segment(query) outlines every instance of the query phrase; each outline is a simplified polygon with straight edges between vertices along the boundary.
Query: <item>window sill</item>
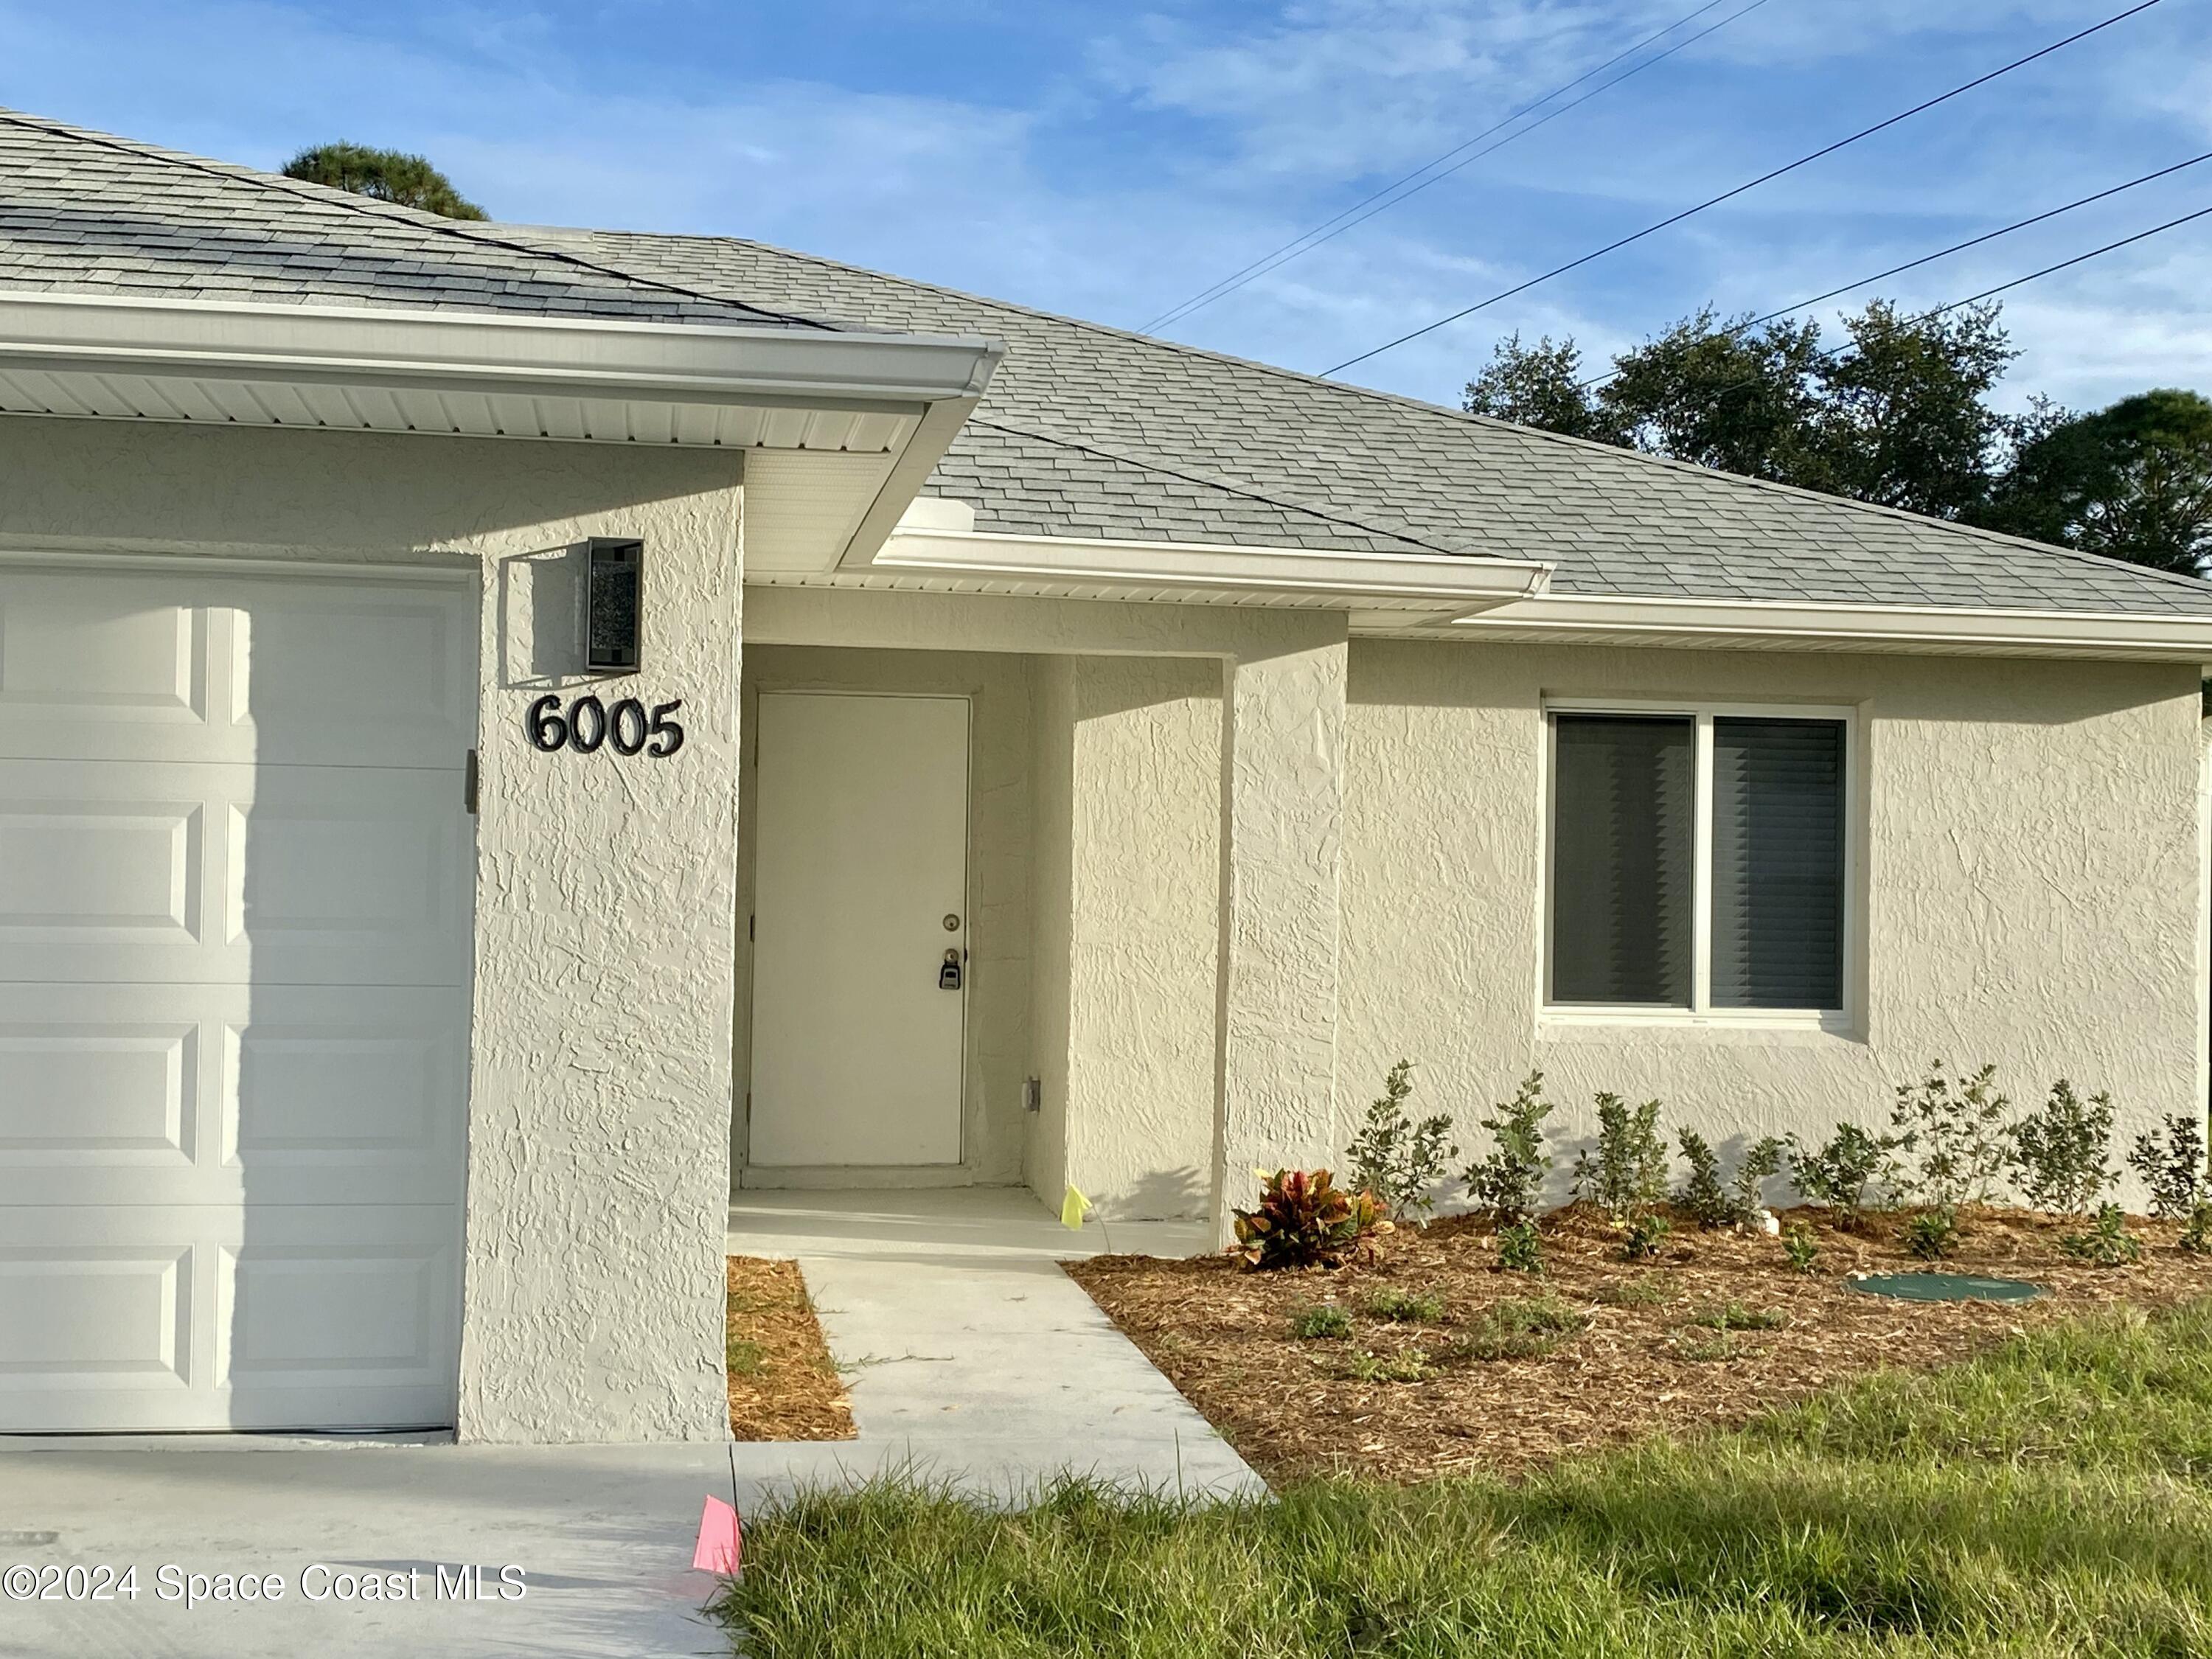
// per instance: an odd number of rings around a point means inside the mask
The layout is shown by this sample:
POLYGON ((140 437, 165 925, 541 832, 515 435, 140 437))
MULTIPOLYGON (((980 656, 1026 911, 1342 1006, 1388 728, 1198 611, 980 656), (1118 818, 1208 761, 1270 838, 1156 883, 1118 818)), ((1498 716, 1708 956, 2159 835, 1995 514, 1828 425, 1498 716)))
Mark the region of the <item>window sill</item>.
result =
POLYGON ((1842 1012, 1743 1010, 1717 1010, 1700 1012, 1673 1008, 1599 1007, 1547 1007, 1538 1012, 1537 1034, 1539 1039, 1671 1034, 1707 1034, 1746 1039, 1798 1038, 1863 1041, 1851 1017, 1842 1012))

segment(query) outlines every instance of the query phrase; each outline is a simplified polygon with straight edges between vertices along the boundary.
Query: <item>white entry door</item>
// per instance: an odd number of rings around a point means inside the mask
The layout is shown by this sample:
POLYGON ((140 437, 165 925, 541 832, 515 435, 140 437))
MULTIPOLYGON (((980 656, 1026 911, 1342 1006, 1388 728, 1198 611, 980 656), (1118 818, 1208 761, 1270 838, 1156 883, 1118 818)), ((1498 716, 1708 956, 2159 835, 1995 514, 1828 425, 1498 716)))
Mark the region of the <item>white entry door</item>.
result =
POLYGON ((954 1165, 960 1161, 966 961, 969 703, 965 698, 766 692, 759 697, 749 1164, 763 1167, 954 1165), (960 957, 962 988, 944 986, 947 951, 960 957))
POLYGON ((175 560, 167 568, 0 565, 0 1431, 437 1426, 453 1412, 474 848, 462 781, 476 708, 475 590, 445 581, 215 574, 175 560))

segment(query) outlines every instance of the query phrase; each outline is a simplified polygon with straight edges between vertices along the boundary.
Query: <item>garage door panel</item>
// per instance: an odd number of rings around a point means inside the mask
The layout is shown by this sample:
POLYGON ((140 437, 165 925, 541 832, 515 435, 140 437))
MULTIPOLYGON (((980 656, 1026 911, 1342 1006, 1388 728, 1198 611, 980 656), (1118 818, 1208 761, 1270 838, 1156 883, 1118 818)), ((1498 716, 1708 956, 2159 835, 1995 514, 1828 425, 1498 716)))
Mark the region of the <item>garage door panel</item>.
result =
POLYGON ((124 1161, 175 1173, 189 1172, 196 1161, 204 1089, 198 1024, 125 1019, 107 1024, 81 1020, 37 1021, 21 1018, 17 1007, 0 1021, 0 1165, 124 1161))
POLYGON ((462 1192, 469 1058, 466 1004, 437 988, 213 988, 166 986, 9 987, 0 1018, 0 1206, 331 1204, 458 1202, 462 1192))
POLYGON ((0 1403, 10 1394, 116 1385, 184 1389, 190 1381, 194 1299, 190 1244, 0 1244, 0 1329, 8 1334, 0 1346, 0 1403))
POLYGON ((475 738, 477 622, 472 586, 433 576, 380 578, 372 582, 82 568, 64 573, 0 568, 0 753, 20 757, 458 768, 475 738))
POLYGON ((457 770, 12 761, 0 759, 0 981, 464 985, 469 975, 471 830, 457 770))
POLYGON ((457 1384, 458 1213, 450 1206, 100 1206, 0 1212, 0 1422, 15 1430, 426 1426, 452 1422, 457 1384))

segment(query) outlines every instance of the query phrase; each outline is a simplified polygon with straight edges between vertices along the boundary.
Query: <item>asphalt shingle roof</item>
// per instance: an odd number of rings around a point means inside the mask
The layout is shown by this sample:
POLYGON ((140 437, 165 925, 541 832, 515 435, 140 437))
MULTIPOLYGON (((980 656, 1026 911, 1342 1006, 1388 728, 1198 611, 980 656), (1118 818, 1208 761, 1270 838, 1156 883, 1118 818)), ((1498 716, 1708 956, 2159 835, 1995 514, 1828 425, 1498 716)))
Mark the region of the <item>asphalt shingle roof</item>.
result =
POLYGON ((988 334, 1009 347, 982 404, 939 465, 927 489, 973 503, 980 526, 1018 533, 1553 561, 1558 593, 2183 615, 2212 615, 2212 584, 1552 434, 736 239, 565 230, 456 222, 0 109, 0 288, 574 315, 664 322, 988 334))
POLYGON ((0 108, 0 287, 234 301, 460 309, 678 323, 820 328, 822 324, 722 297, 692 295, 664 281, 594 265, 581 252, 549 252, 488 234, 459 234, 455 221, 0 108))

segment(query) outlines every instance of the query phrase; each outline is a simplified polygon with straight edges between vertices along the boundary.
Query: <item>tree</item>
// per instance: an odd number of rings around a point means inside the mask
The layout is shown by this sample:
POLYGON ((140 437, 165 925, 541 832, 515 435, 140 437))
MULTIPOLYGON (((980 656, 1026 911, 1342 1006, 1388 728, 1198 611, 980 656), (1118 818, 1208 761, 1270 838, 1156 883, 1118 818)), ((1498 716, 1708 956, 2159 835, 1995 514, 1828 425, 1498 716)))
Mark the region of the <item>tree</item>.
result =
POLYGON ((2015 459, 1980 520, 1992 527, 2167 570, 2197 575, 2212 567, 2212 401, 2194 392, 2160 388, 2123 399, 2099 412, 2073 416, 2048 410, 2038 431, 2022 440, 2015 459))
POLYGON ((449 179, 422 156, 341 142, 303 149, 283 167, 284 176, 345 191, 454 219, 484 220, 489 216, 483 209, 462 198, 449 179))
POLYGON ((1578 437, 1619 444, 1626 440, 1584 385, 1580 349, 1571 338, 1556 343, 1547 335, 1532 346, 1524 346, 1517 331, 1496 347, 1492 362, 1464 390, 1464 407, 1470 412, 1578 437))
POLYGON ((2013 356, 1994 306, 1916 318, 1878 300, 1845 321, 1846 347, 1823 350, 1819 323, 1718 319, 1709 307, 1614 359, 1613 376, 1597 390, 1581 384, 1579 351, 1572 339, 1523 346, 1517 335, 1499 344, 1489 366, 1466 388, 1468 409, 1757 477, 1953 519, 1984 507, 2008 428, 1983 401, 2013 356))

